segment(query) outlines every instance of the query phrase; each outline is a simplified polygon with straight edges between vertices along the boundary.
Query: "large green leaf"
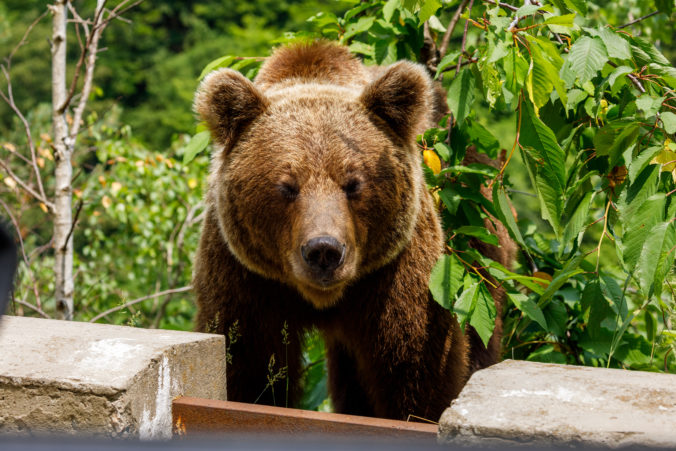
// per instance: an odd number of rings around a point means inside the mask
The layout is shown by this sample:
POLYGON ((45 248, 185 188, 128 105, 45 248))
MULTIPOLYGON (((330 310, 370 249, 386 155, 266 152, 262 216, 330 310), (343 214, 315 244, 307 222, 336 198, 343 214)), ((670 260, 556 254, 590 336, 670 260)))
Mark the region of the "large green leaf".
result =
POLYGON ((344 34, 343 37, 346 40, 361 33, 365 32, 369 30, 373 24, 376 18, 373 16, 365 16, 359 18, 358 22, 353 22, 348 25, 344 34))
POLYGON ((673 264, 673 257, 669 258, 673 252, 674 230, 675 227, 673 221, 659 222, 651 228, 641 251, 636 268, 636 273, 641 289, 646 296, 650 296, 656 291, 661 292, 661 286, 665 275, 673 264))
POLYGON ((186 164, 193 160, 197 154, 203 151, 208 145, 210 141, 210 131, 202 131, 193 136, 188 144, 185 149, 183 157, 183 163, 186 164))
POLYGON ((655 0, 655 4, 659 11, 666 14, 667 16, 671 16, 672 13, 674 9, 674 0, 655 0))
POLYGON ((608 123, 596 133, 593 140, 597 154, 603 156, 608 155, 610 167, 613 167, 623 152, 637 141, 639 133, 639 123, 632 119, 627 118, 614 121, 608 123))
POLYGON ((442 6, 439 0, 424 0, 420 8, 419 13, 419 19, 421 23, 427 21, 431 16, 435 14, 438 9, 442 6))
POLYGON ((563 237, 563 243, 565 244, 577 238, 581 231, 588 221, 587 219, 593 194, 590 190, 576 203, 576 206, 570 208, 572 213, 564 228, 563 237))
MULTIPOLYGON (((658 193, 648 198, 635 210, 635 214, 629 218, 623 225, 625 233, 622 239, 622 254, 625 267, 628 272, 632 272, 637 264, 647 240, 654 240, 651 231, 663 218, 666 199, 664 193, 658 193)), ((656 260, 648 263, 651 264, 656 264, 656 260)))
POLYGON ((580 83, 583 83, 592 79, 603 67, 608 60, 608 56, 605 48, 601 40, 587 36, 583 36, 574 43, 570 50, 568 58, 570 62, 572 70, 577 76, 580 83))
POLYGON ((541 326, 544 331, 548 330, 546 319, 542 311, 532 299, 521 293, 506 293, 510 299, 517 307, 520 310, 529 318, 541 326))
POLYGON ((454 233, 459 234, 470 236, 474 237, 486 243, 491 245, 498 246, 498 237, 495 235, 490 233, 485 227, 475 226, 463 226, 454 230, 454 233))
POLYGON ((448 255, 444 254, 439 259, 432 270, 430 280, 429 287, 435 301, 443 307, 450 310, 454 300, 458 291, 462 286, 463 282, 464 266, 454 255, 448 255))
POLYGON ((630 60, 632 56, 629 43, 613 30, 604 27, 599 29, 599 35, 603 42, 607 50, 608 55, 612 58, 617 58, 623 60, 630 60))
POLYGON ((584 0, 563 0, 568 8, 579 13, 579 14, 583 16, 587 14, 587 8, 586 1, 584 0))
POLYGON ((519 142, 527 151, 528 159, 527 163, 537 188, 542 210, 543 218, 549 221, 558 237, 560 233, 560 224, 563 208, 562 194, 565 188, 565 179, 564 152, 559 146, 553 131, 538 118, 528 102, 523 102, 522 107, 522 119, 519 142))
POLYGON ((487 345, 495 327, 496 310, 495 303, 490 293, 484 283, 480 283, 476 291, 476 299, 469 323, 476 331, 485 345, 487 345))
POLYGON ((472 71, 466 68, 461 71, 452 81, 448 94, 448 101, 449 107, 454 117, 460 127, 469 113, 474 102, 474 94, 475 80, 472 71))
POLYGON ((515 220, 511 205, 505 192, 504 186, 501 183, 495 182, 493 189, 493 199, 495 210, 499 219, 506 227, 509 233, 512 237, 522 248, 527 249, 527 248, 522 235, 515 220))

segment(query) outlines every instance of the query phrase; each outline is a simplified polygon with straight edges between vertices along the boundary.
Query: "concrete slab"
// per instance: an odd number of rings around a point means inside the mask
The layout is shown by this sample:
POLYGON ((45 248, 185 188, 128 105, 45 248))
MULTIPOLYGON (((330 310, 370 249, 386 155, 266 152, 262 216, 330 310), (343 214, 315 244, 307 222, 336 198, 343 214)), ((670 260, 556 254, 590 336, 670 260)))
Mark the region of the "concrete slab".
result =
POLYGON ((589 445, 619 447, 634 445, 665 447, 676 447, 676 375, 583 367, 507 360, 474 374, 459 396, 444 413, 440 419, 439 442, 456 445, 504 446, 524 443, 542 445, 589 445))
POLYGON ((226 400, 224 336, 164 330, 150 330, 128 327, 5 316, 0 321, 0 432, 27 435, 52 434, 82 434, 116 437, 171 438, 171 402, 177 396, 191 396, 226 400))

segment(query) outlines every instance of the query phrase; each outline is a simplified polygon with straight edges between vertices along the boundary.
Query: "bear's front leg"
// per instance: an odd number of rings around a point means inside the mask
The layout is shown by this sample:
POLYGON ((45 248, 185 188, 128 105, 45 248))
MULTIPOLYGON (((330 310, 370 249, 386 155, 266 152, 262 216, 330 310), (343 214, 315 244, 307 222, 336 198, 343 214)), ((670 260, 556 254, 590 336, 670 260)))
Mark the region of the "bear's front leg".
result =
POLYGON ((222 334, 226 335, 227 367, 227 400, 281 406, 294 406, 300 397, 302 372, 301 357, 301 345, 303 334, 303 324, 299 310, 300 300, 290 289, 276 282, 262 277, 246 269, 231 253, 222 237, 213 211, 207 211, 194 273, 193 284, 197 299, 198 312, 196 323, 196 331, 222 334))

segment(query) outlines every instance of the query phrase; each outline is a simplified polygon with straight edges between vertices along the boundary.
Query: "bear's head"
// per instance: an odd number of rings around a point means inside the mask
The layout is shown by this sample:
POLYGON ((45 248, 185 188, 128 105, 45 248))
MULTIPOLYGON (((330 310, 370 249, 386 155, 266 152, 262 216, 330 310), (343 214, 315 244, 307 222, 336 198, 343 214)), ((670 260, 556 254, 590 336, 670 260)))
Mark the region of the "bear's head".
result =
MULTIPOLYGON (((335 78, 336 72, 313 65, 315 73, 308 78, 298 77, 298 61, 290 66, 291 75, 270 84, 271 74, 282 66, 282 62, 265 64, 254 84, 234 70, 222 69, 207 76, 198 90, 194 108, 208 126, 218 150, 213 158, 209 184, 211 203, 215 205, 222 234, 231 251, 244 266, 257 273, 292 286, 317 308, 326 308, 337 302, 349 284, 392 261, 409 244, 417 219, 422 195, 426 195, 415 137, 428 126, 433 86, 424 69, 412 63, 401 62, 380 70, 369 80, 367 71, 350 57, 347 73, 335 78), (349 71, 357 72, 350 82, 349 71)), ((342 56, 348 53, 342 48, 333 46, 342 56)))

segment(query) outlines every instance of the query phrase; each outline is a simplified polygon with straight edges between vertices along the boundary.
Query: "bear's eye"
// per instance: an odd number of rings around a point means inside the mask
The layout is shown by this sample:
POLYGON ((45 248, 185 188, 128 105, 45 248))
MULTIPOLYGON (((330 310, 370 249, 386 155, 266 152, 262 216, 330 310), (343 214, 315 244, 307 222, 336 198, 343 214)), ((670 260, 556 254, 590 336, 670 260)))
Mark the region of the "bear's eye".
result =
POLYGON ((286 183, 282 183, 277 186, 278 190, 285 199, 290 200, 295 200, 299 193, 299 190, 297 186, 292 184, 286 183))
POLYGON ((350 179, 343 187, 343 189, 348 198, 354 198, 358 197, 358 196, 361 191, 362 185, 360 179, 350 179))

